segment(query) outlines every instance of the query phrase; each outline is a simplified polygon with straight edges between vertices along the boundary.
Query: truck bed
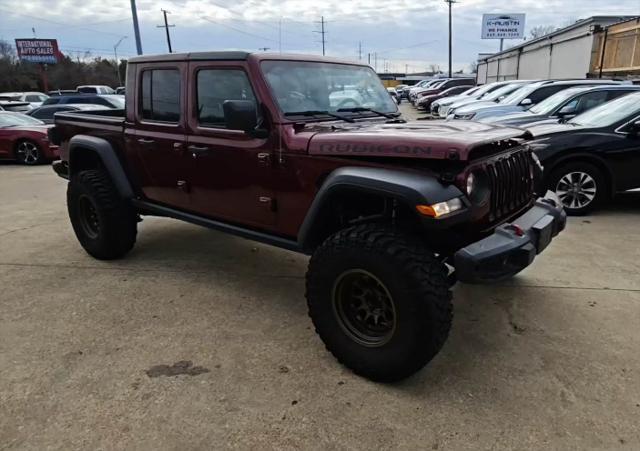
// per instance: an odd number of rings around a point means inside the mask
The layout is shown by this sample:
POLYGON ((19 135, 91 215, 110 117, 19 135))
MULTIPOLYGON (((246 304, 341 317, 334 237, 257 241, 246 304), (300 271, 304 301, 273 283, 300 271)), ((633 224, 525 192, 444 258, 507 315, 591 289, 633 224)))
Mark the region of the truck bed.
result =
MULTIPOLYGON (((125 111, 122 109, 106 109, 102 110, 95 110, 60 112, 54 114, 54 122, 55 126, 49 130, 49 138, 54 144, 62 146, 74 136, 79 134, 104 137, 110 140, 120 141, 122 137, 125 118, 125 111)), ((62 158, 64 161, 64 154, 62 158)))

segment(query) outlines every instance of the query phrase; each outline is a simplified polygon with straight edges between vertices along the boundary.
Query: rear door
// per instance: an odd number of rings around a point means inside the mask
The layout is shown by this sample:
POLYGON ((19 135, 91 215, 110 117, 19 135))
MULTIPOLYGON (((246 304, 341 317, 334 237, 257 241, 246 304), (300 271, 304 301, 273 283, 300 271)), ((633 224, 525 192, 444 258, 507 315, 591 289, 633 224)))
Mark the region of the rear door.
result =
POLYGON ((249 100, 259 104, 244 62, 196 62, 190 62, 189 97, 189 126, 187 140, 187 152, 190 156, 189 180, 192 192, 192 208, 201 215, 254 228, 270 229, 275 223, 275 202, 272 187, 273 167, 271 163, 269 140, 254 138, 241 131, 228 129, 223 110, 223 103, 228 100, 249 100))
POLYGON ((184 80, 187 64, 179 62, 163 64, 141 64, 137 69, 137 101, 135 105, 135 119, 134 136, 126 136, 128 146, 139 159, 144 169, 140 182, 143 193, 150 200, 180 209, 189 209, 189 189, 187 181, 186 156, 184 150, 185 139, 186 107, 184 80))

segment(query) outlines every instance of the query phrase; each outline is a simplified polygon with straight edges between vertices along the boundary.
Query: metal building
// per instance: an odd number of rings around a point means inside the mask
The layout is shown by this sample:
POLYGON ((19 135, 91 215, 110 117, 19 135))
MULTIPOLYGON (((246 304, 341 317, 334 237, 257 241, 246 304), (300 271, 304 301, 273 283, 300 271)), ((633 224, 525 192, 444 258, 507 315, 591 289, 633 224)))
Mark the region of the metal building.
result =
POLYGON ((478 83, 482 84, 490 82, 514 79, 585 78, 589 75, 592 69, 592 59, 598 56, 596 37, 610 25, 623 21, 627 21, 634 18, 629 16, 596 16, 585 19, 541 37, 527 41, 519 45, 479 60, 477 72, 478 83))

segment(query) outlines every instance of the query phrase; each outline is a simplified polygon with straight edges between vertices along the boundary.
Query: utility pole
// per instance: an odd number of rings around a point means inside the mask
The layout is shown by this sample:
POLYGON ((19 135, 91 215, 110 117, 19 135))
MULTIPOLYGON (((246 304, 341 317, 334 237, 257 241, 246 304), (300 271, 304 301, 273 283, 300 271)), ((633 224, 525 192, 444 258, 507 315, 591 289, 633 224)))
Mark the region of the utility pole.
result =
POLYGON ((279 18, 278 31, 278 37, 279 53, 282 53, 282 17, 279 18))
POLYGON ((377 52, 374 52, 374 69, 377 73, 377 52))
POLYGON ((455 0, 444 0, 447 4, 448 2, 449 14, 449 55, 448 64, 449 74, 449 78, 452 78, 452 5, 458 2, 455 0))
POLYGON ((169 53, 172 53, 172 47, 170 37, 169 28, 171 27, 175 27, 175 25, 169 25, 168 22, 167 18, 167 14, 170 14, 170 12, 166 10, 162 9, 160 10, 163 12, 164 20, 164 25, 158 25, 157 28, 165 28, 167 42, 169 53))
POLYGON ((358 46, 358 59, 361 60, 362 60, 362 43, 363 42, 359 41, 358 46))
POLYGON ((368 64, 371 65, 371 53, 366 54, 368 55, 368 64))
POLYGON ((321 34, 322 44, 322 54, 324 57, 325 53, 326 41, 325 36, 326 34, 325 29, 325 25, 324 16, 321 16, 321 21, 315 23, 319 23, 321 26, 321 30, 319 31, 315 31, 313 32, 321 34))
POLYGON ((114 53, 116 65, 116 69, 118 80, 119 86, 122 86, 122 79, 119 67, 120 66, 117 54, 117 50, 118 46, 122 43, 123 40, 127 38, 127 36, 124 36, 120 38, 120 39, 114 46, 114 53))
POLYGON ((136 43, 137 53, 138 55, 142 55, 143 51, 142 50, 141 40, 138 21, 136 4, 135 0, 130 0, 132 13, 133 24, 136 43))

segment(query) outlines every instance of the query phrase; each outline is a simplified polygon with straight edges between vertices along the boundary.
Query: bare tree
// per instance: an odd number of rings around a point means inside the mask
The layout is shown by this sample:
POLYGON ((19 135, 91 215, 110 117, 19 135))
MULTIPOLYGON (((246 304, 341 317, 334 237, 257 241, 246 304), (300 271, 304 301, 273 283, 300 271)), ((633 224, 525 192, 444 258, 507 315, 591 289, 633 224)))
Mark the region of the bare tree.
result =
POLYGON ((0 40, 0 58, 10 60, 8 61, 13 61, 15 57, 15 52, 13 46, 8 41, 0 40))
POLYGON ((440 73, 440 66, 437 64, 436 64, 433 63, 429 65, 429 71, 434 74, 440 73))
POLYGON ((478 63, 475 61, 474 61, 469 64, 470 73, 472 74, 476 74, 477 73, 478 63))
POLYGON ((538 25, 540 26, 533 27, 529 32, 532 39, 535 39, 546 35, 551 33, 557 29, 555 26, 549 25, 538 25))

